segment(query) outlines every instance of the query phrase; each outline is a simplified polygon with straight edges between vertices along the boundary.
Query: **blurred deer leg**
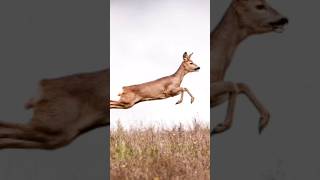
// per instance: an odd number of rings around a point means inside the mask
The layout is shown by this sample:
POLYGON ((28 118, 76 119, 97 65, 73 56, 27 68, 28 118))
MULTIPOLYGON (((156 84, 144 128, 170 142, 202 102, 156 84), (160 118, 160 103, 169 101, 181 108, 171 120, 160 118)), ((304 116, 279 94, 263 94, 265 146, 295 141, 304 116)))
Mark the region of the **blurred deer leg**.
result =
POLYGON ((0 149, 7 148, 45 148, 48 144, 49 140, 45 134, 35 130, 29 125, 27 123, 26 125, 10 123, 6 123, 0 122, 0 149))
POLYGON ((5 138, 1 138, 0 141, 0 149, 9 148, 16 148, 33 149, 46 149, 46 147, 44 143, 39 142, 35 141, 23 140, 19 139, 5 138))
POLYGON ((179 90, 181 93, 180 100, 176 102, 176 104, 180 104, 183 100, 184 90, 183 88, 179 88, 179 90))
POLYGON ((263 129, 267 126, 268 123, 270 118, 270 114, 268 111, 262 104, 251 90, 247 85, 242 83, 238 83, 237 85, 239 89, 240 92, 246 95, 256 108, 259 112, 260 114, 259 129, 259 133, 261 133, 263 129))
POLYGON ((223 123, 219 123, 213 130, 211 133, 211 135, 221 133, 229 129, 232 125, 233 120, 234 116, 234 112, 235 108, 236 100, 238 93, 239 92, 237 87, 234 83, 230 82, 220 82, 218 83, 214 83, 213 86, 214 92, 213 97, 218 97, 222 95, 227 94, 228 96, 228 104, 226 117, 223 123))
POLYGON ((127 109, 131 107, 135 104, 136 104, 136 102, 124 103, 125 102, 115 101, 110 101, 110 109, 127 109))
POLYGON ((113 101, 115 102, 110 102, 110 109, 114 108, 117 109, 124 109, 124 105, 119 102, 117 102, 113 101))

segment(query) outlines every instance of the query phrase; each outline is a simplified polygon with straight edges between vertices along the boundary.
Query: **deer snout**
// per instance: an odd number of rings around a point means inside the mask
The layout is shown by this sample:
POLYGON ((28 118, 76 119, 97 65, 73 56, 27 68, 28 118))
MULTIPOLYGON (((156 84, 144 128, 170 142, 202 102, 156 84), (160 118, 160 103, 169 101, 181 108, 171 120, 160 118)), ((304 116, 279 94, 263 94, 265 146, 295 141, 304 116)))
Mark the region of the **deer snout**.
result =
POLYGON ((200 70, 200 67, 196 67, 198 68, 195 68, 195 71, 200 70))
POLYGON ((283 18, 280 19, 274 22, 272 22, 269 24, 275 27, 278 26, 282 26, 288 24, 289 22, 288 18, 283 17, 283 18))
POLYGON ((274 31, 280 33, 282 33, 284 30, 284 26, 289 23, 289 22, 288 18, 282 17, 284 18, 280 18, 279 20, 272 22, 269 23, 273 30, 274 31))

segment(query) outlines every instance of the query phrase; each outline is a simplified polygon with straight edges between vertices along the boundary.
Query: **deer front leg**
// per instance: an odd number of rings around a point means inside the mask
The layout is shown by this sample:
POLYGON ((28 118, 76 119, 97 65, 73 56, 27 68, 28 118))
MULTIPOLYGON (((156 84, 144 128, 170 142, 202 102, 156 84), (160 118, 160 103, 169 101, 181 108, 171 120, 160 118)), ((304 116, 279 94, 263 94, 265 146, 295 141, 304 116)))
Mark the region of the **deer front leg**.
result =
POLYGON ((213 92, 213 99, 222 95, 227 94, 228 96, 228 101, 227 114, 225 119, 223 123, 218 124, 211 132, 211 135, 221 133, 229 129, 232 125, 233 120, 234 116, 234 112, 235 108, 236 100, 238 94, 238 90, 237 85, 231 82, 219 82, 213 84, 212 87, 214 91, 213 92))
POLYGON ((237 85, 239 89, 240 92, 246 95, 256 108, 259 112, 260 114, 259 129, 259 133, 261 134, 263 130, 267 125, 269 122, 270 117, 270 113, 268 111, 262 104, 251 90, 246 84, 242 83, 238 83, 237 85))
POLYGON ((194 97, 187 88, 184 88, 184 92, 185 90, 189 95, 191 98, 191 105, 193 103, 195 98, 194 97))
POLYGON ((179 88, 178 93, 180 92, 181 93, 180 100, 176 102, 176 104, 180 104, 183 100, 184 90, 184 88, 179 88))

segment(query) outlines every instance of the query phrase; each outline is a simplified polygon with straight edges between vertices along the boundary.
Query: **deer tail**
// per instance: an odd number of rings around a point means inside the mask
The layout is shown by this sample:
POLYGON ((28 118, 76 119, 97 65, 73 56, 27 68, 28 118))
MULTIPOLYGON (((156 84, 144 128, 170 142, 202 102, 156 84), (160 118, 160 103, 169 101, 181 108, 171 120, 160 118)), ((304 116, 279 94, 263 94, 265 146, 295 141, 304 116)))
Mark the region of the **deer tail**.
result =
POLYGON ((24 105, 25 109, 28 109, 26 110, 31 109, 34 107, 38 100, 36 98, 32 98, 28 100, 24 105))
POLYGON ((120 96, 124 94, 125 92, 126 86, 125 86, 123 87, 122 88, 122 92, 121 92, 117 95, 120 96))

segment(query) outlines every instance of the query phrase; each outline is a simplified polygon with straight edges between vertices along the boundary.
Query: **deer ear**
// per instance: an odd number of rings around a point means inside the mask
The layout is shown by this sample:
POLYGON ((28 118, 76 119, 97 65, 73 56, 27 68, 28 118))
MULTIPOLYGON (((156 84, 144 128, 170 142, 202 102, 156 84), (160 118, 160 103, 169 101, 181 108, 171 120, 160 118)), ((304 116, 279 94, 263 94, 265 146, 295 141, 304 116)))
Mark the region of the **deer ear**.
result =
POLYGON ((183 57, 184 60, 188 58, 188 56, 187 52, 184 52, 183 57))
POLYGON ((190 53, 188 58, 190 59, 193 54, 193 51, 191 54, 190 53))

